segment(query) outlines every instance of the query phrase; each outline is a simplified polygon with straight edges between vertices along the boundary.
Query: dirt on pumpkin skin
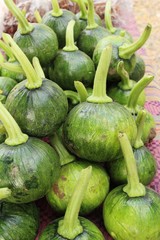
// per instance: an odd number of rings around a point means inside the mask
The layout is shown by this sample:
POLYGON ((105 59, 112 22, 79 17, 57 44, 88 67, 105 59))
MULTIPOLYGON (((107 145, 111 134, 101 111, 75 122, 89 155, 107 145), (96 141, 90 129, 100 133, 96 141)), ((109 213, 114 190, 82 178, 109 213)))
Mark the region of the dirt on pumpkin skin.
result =
POLYGON ((64 192, 61 191, 57 183, 56 182, 53 186, 53 188, 52 188, 55 194, 61 199, 63 199, 65 195, 64 192))

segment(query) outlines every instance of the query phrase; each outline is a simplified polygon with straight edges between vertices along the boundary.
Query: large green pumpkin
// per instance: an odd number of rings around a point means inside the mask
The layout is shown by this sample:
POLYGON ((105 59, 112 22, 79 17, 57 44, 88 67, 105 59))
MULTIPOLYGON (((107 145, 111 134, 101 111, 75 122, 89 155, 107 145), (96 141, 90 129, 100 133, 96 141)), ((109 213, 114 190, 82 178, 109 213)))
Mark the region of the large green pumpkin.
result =
POLYGON ((3 202, 1 203, 0 204, 0 239, 3 240, 34 240, 36 236, 38 228, 39 222, 39 218, 38 209, 37 209, 35 204, 32 203, 26 204, 17 205, 12 203, 7 203, 3 202))

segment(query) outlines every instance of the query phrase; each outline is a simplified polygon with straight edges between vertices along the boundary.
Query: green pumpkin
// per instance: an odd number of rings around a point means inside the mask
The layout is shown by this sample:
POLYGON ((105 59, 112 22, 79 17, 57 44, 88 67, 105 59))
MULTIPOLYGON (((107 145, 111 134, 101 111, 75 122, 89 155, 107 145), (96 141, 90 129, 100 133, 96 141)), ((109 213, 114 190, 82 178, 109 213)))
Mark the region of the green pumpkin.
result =
POLYGON ((109 32, 105 27, 100 26, 95 22, 94 15, 94 4, 92 0, 89 0, 88 3, 88 23, 86 27, 80 34, 78 38, 77 43, 78 48, 92 58, 93 52, 99 40, 111 34, 109 32))
POLYGON ((20 10, 15 4, 12 0, 5 0, 5 2, 8 8, 18 21, 18 29, 15 33, 14 35, 14 39, 17 44, 22 50, 26 55, 31 62, 33 58, 33 57, 37 57, 39 60, 42 66, 47 66, 54 57, 58 49, 58 40, 56 35, 54 31, 46 25, 37 23, 29 23, 22 12, 20 10))
POLYGON ((9 93, 13 88, 15 85, 16 87, 17 82, 11 78, 9 77, 4 77, 0 76, 0 90, 2 90, 2 94, 6 96, 7 97, 9 93))
POLYGON ((54 61, 50 64, 49 71, 49 78, 55 82, 61 87, 65 90, 73 90, 75 89, 74 85, 74 81, 76 80, 84 83, 85 86, 92 86, 95 73, 95 68, 94 64, 92 60, 88 55, 81 51, 75 46, 74 41, 73 32, 75 21, 71 20, 68 25, 67 27, 66 34, 66 45, 63 49, 59 51, 54 59, 54 61), (62 67, 63 65, 63 69, 62 71, 62 67))
POLYGON ((106 229, 113 239, 117 240, 132 240, 136 239, 141 240, 148 240, 146 239, 155 240, 159 240, 160 236, 160 195, 153 190, 146 187, 140 183, 136 166, 136 162, 129 142, 127 136, 123 133, 119 134, 119 138, 126 164, 127 172, 127 184, 119 186, 112 190, 107 196, 104 202, 103 209, 103 216, 104 224, 106 229))
POLYGON ((95 78, 94 82, 94 86, 92 95, 88 97, 86 102, 83 102, 74 107, 69 113, 64 123, 63 128, 64 140, 66 145, 69 150, 82 159, 86 159, 92 161, 100 162, 111 161, 118 157, 121 152, 119 142, 117 138, 117 134, 121 131, 125 131, 128 135, 131 142, 133 144, 135 139, 137 128, 134 120, 129 111, 123 106, 117 103, 114 103, 111 98, 106 95, 106 78, 111 56, 112 47, 107 47, 102 53, 101 60, 97 69, 95 78))
POLYGON ((96 66, 97 66, 103 49, 108 45, 111 44, 113 48, 112 55, 111 63, 110 65, 108 77, 109 82, 111 83, 119 81, 119 78, 117 72, 117 65, 122 59, 124 62, 124 67, 129 74, 132 72, 135 66, 136 62, 136 57, 135 52, 145 43, 149 36, 151 31, 151 25, 148 24, 140 38, 136 41, 137 42, 132 43, 123 36, 121 36, 111 35, 100 40, 96 46, 96 47, 93 53, 93 60, 96 66))
MULTIPOLYGON (((60 127, 64 120, 67 114, 68 110, 68 103, 67 98, 63 91, 57 84, 52 81, 47 79, 43 75, 42 77, 39 75, 42 70, 39 65, 38 71, 35 65, 35 70, 25 55, 22 51, 9 35, 4 35, 4 39, 9 42, 13 52, 17 57, 22 66, 23 69, 26 74, 27 79, 17 84, 12 90, 8 96, 6 102, 6 107, 15 119, 20 126, 23 131, 31 136, 41 137, 51 135, 60 127)), ((38 62, 38 58, 33 58, 33 66, 36 59, 38 62)))
POLYGON ((68 24, 71 20, 75 20, 74 36, 75 40, 78 38, 80 31, 80 26, 78 21, 74 13, 66 9, 61 9, 60 10, 59 5, 57 0, 53 0, 51 1, 53 9, 45 14, 42 19, 42 23, 46 25, 52 29, 56 34, 58 39, 59 47, 60 49, 64 47, 65 45, 65 41, 66 29, 68 24))
POLYGON ((39 218, 38 209, 37 209, 35 204, 33 203, 17 205, 12 203, 8 203, 2 202, 0 204, 0 239, 3 240, 34 240, 36 236, 38 228, 39 222, 39 218))
POLYGON ((136 64, 133 70, 130 74, 130 78, 136 81, 138 81, 144 76, 146 67, 145 64, 144 60, 143 59, 140 55, 137 54, 136 57, 136 64))
POLYGON ((60 167, 59 157, 55 151, 51 146, 39 139, 35 138, 30 138, 25 134, 22 133, 19 127, 13 118, 1 102, 0 105, 0 118, 5 128, 7 133, 7 137, 4 143, 0 144, 0 200, 2 197, 6 201, 17 203, 25 203, 33 201, 43 197, 49 190, 56 179, 59 175, 60 167), (9 189, 9 194, 3 197, 3 189, 5 188, 9 189))
POLYGON ((93 167, 89 166, 81 171, 81 173, 77 181, 76 180, 76 185, 68 203, 68 204, 64 217, 62 218, 57 219, 49 224, 44 230, 41 234, 39 240, 68 240, 66 239, 79 240, 85 239, 88 240, 104 240, 104 238, 102 234, 98 228, 92 222, 87 219, 82 217, 78 217, 80 207, 91 176, 92 168, 93 167))

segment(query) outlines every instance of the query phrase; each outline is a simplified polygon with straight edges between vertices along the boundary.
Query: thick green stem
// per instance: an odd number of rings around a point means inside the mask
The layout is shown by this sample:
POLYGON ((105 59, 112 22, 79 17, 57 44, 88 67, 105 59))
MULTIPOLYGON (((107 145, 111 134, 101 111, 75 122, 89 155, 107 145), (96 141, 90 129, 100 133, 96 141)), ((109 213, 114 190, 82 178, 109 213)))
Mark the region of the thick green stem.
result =
POLYGON ((72 102, 72 104, 77 104, 81 101, 80 100, 78 93, 71 90, 65 90, 64 92, 68 99, 69 98, 72 102))
POLYGON ((145 110, 141 110, 141 112, 140 110, 136 119, 137 130, 137 134, 136 139, 134 144, 134 148, 137 149, 143 146, 144 146, 144 144, 142 140, 142 135, 144 127, 144 123, 146 118, 146 114, 147 114, 145 110))
POLYGON ((79 0, 78 2, 77 0, 78 7, 79 5, 80 13, 80 19, 88 20, 87 19, 87 14, 88 16, 87 11, 85 4, 83 0, 79 0))
POLYGON ((4 126, 6 130, 8 136, 7 137, 5 141, 6 144, 12 146, 20 145, 21 144, 27 142, 28 138, 28 135, 22 133, 22 132, 18 125, 14 119, 1 102, 0 103, 0 119, 4 126))
POLYGON ((55 17, 59 17, 63 15, 63 13, 62 9, 60 9, 59 5, 58 0, 51 0, 53 10, 52 11, 52 16, 55 17))
POLYGON ((99 62, 96 72, 94 82, 93 91, 92 95, 87 98, 87 102, 100 103, 105 103, 112 102, 112 100, 111 98, 107 96, 106 91, 106 82, 108 71, 109 68, 112 55, 112 46, 110 45, 106 47, 102 52, 99 62))
POLYGON ((136 113, 136 109, 139 96, 141 93, 148 85, 154 78, 155 77, 149 74, 145 74, 142 78, 142 79, 137 82, 132 89, 130 93, 126 107, 133 113, 136 113))
POLYGON ((124 63, 125 62, 121 61, 117 64, 117 72, 121 78, 121 82, 117 85, 121 88, 119 89, 126 90, 131 90, 133 86, 132 81, 130 81, 128 72, 124 69, 124 63))
POLYGON ((35 11, 34 12, 34 16, 37 22, 37 23, 41 23, 42 22, 42 18, 38 10, 37 10, 35 11))
POLYGON ((81 102, 85 102, 87 100, 88 94, 88 93, 83 83, 79 81, 74 81, 74 85, 79 95, 80 101, 81 102))
POLYGON ((74 30, 75 20, 71 20, 68 24, 67 26, 66 33, 66 44, 64 48, 63 47, 63 51, 68 51, 66 52, 74 51, 78 50, 78 49, 74 42, 74 30))
POLYGON ((3 54, 2 54, 0 50, 0 63, 3 63, 5 61, 4 58, 3 54))
POLYGON ((19 65, 7 62, 3 62, 5 63, 0 63, 0 64, 3 68, 8 70, 11 71, 15 72, 16 73, 25 74, 21 66, 22 65, 19 65))
POLYGON ((136 163, 131 145, 126 134, 124 133, 120 133, 118 137, 119 137, 119 139, 121 147, 125 161, 127 170, 127 178, 128 184, 123 187, 123 191, 127 193, 129 197, 138 197, 143 196, 146 194, 146 190, 143 184, 140 183, 139 180, 136 163))
POLYGON ((8 57, 9 57, 9 61, 12 62, 16 61, 16 60, 9 46, 6 44, 1 40, 0 41, 0 48, 3 49, 3 50, 8 57))
POLYGON ((119 56, 124 59, 130 59, 133 54, 144 45, 144 44, 148 39, 150 35, 152 27, 150 24, 148 24, 145 29, 141 36, 140 37, 136 42, 129 44, 123 44, 123 45, 119 47, 119 56))
POLYGON ((5 187, 6 188, 0 188, 0 200, 5 199, 11 196, 11 190, 9 188, 5 187))
POLYGON ((21 65, 24 71, 27 78, 26 87, 26 88, 31 89, 39 88, 42 84, 42 80, 37 74, 32 65, 26 56, 16 43, 14 41, 10 35, 8 34, 3 33, 2 35, 5 42, 10 46, 12 51, 14 55, 17 59, 21 65))
POLYGON ((74 161, 76 160, 75 156, 70 154, 64 146, 61 141, 58 135, 56 133, 51 137, 50 138, 50 142, 51 144, 55 149, 59 156, 60 160, 60 162, 61 166, 62 166, 69 163, 74 161))
POLYGON ((82 170, 79 178, 75 188, 71 197, 68 204, 65 214, 64 219, 59 221, 58 228, 58 234, 67 239, 75 239, 79 234, 83 232, 83 228, 78 218, 78 216, 81 204, 84 197, 85 192, 86 192, 89 181, 91 176, 92 168, 91 166, 90 166, 85 169, 82 170))
POLYGON ((34 29, 33 24, 29 23, 25 17, 23 13, 16 5, 13 1, 14 0, 4 0, 7 6, 10 11, 15 17, 18 21, 18 23, 19 29, 21 34, 27 34, 29 33, 34 29))
POLYGON ((98 27, 98 25, 95 21, 94 16, 94 5, 93 0, 88 0, 88 23, 86 29, 94 29, 98 27))
POLYGON ((105 23, 106 27, 109 31, 110 33, 114 34, 117 29, 115 27, 114 28, 112 24, 111 13, 111 0, 107 0, 106 2, 105 11, 105 23))
POLYGON ((38 58, 37 57, 33 57, 32 61, 33 65, 34 68, 36 72, 39 77, 40 78, 44 79, 45 77, 44 71, 43 70, 41 66, 38 58))

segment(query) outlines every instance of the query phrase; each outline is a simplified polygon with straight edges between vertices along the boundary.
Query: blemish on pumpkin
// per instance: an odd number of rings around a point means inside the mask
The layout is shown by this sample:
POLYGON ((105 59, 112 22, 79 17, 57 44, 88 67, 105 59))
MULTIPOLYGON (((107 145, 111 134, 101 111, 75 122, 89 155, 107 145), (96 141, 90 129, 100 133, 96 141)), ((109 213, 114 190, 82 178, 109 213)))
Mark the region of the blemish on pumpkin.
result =
POLYGON ((68 179, 64 176, 61 176, 61 179, 65 181, 68 179))
POLYGON ((61 199, 63 199, 64 195, 65 196, 64 192, 60 192, 62 191, 60 190, 58 185, 56 182, 53 186, 53 188, 52 188, 55 194, 61 199))

